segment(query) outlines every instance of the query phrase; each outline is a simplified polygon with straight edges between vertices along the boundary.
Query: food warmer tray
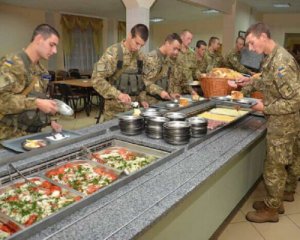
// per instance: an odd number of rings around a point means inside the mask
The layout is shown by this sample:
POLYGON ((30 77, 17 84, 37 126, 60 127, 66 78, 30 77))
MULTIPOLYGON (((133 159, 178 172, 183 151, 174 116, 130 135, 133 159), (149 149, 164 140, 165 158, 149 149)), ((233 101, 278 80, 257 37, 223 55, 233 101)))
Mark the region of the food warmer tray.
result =
MULTIPOLYGON (((31 168, 21 170, 22 174, 28 177, 34 176, 38 176, 75 194, 79 195, 77 191, 71 190, 63 185, 56 182, 44 176, 44 173, 53 167, 58 166, 63 163, 70 162, 80 159, 89 162, 88 153, 100 151, 106 148, 115 146, 128 148, 136 152, 141 152, 154 155, 160 158, 130 175, 121 174, 118 179, 88 196, 84 196, 81 193, 81 200, 58 211, 26 228, 22 229, 7 239, 24 239, 29 237, 45 228, 56 223, 62 219, 98 200, 109 193, 112 192, 151 170, 181 154, 185 149, 161 150, 161 146, 153 147, 153 148, 128 142, 123 139, 118 139, 117 135, 104 140, 100 139, 85 146, 85 148, 76 148, 75 151, 67 155, 63 155, 31 168)), ((9 173, 0 178, 0 184, 8 185, 21 177, 16 173, 7 172, 9 173)), ((100 166, 101 164, 94 162, 92 163, 100 166)))
MULTIPOLYGON (((238 110, 243 110, 249 112, 236 118, 232 121, 224 124, 214 129, 208 129, 206 134, 203 134, 203 137, 198 138, 194 141, 189 143, 188 145, 188 149, 189 149, 196 146, 200 143, 211 137, 226 128, 233 125, 243 119, 250 115, 253 111, 247 107, 248 108, 242 107, 238 110)), ((214 108, 224 108, 235 109, 235 106, 233 105, 227 105, 222 103, 222 104, 215 102, 215 105, 207 107, 207 108, 196 111, 191 112, 188 114, 186 114, 190 117, 197 116, 197 115, 210 110, 214 108)))
POLYGON ((27 152, 27 150, 23 148, 23 144, 26 139, 34 140, 37 139, 42 139, 47 140, 47 146, 49 146, 57 144, 62 143, 71 139, 77 138, 80 134, 76 132, 73 131, 63 130, 62 133, 67 136, 69 136, 70 137, 59 140, 54 141, 50 139, 46 138, 52 136, 52 133, 47 133, 41 132, 43 133, 38 133, 30 135, 23 136, 23 137, 6 140, 2 141, 1 143, 4 147, 19 153, 26 152, 27 152))
POLYGON ((211 97, 211 100, 217 103, 226 105, 231 106, 239 106, 245 108, 250 108, 256 104, 257 104, 257 99, 253 98, 249 98, 245 97, 243 99, 237 100, 232 100, 230 96, 229 95, 227 96, 217 96, 211 97))

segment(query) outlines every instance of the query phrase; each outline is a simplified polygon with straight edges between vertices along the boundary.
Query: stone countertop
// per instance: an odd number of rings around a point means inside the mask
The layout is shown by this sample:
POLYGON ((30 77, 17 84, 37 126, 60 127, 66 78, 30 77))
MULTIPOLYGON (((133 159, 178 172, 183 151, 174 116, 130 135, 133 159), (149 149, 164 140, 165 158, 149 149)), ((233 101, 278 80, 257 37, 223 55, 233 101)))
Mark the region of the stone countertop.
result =
MULTIPOLYGON (((212 175, 225 164, 234 156, 265 134, 265 122, 264 118, 249 116, 240 121, 219 131, 208 139, 197 144, 193 144, 180 146, 172 146, 160 140, 154 140, 146 138, 142 135, 129 137, 122 136, 118 130, 108 133, 105 137, 117 136, 139 144, 146 144, 149 146, 176 150, 184 147, 184 152, 179 155, 106 195, 96 201, 77 211, 51 226, 30 237, 31 240, 52 239, 129 239, 137 236, 165 214, 210 176, 212 175)), ((95 141, 96 138, 86 140, 86 144, 95 141)))

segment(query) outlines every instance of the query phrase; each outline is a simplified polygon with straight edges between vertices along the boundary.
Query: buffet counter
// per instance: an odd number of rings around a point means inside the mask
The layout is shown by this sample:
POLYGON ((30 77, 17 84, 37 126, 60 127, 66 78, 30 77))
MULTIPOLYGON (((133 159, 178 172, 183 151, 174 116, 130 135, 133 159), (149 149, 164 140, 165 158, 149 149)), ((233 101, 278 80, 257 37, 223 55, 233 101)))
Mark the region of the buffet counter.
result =
MULTIPOLYGON (((90 146, 97 142, 115 139, 168 152, 171 156, 151 167, 147 167, 138 173, 123 179, 97 197, 80 205, 75 211, 68 210, 58 220, 54 218, 38 226, 34 231, 26 233, 22 236, 28 239, 125 239, 208 239, 215 231, 250 189, 260 176, 265 155, 265 142, 266 122, 264 118, 251 115, 247 116, 215 133, 208 138, 191 139, 188 145, 171 145, 162 140, 149 139, 144 133, 136 136, 124 136, 117 127, 118 121, 114 120, 77 131, 82 134, 77 141, 71 142, 66 146, 60 146, 49 151, 37 151, 33 153, 14 154, 2 149, 0 158, 4 163, 0 168, 0 177, 8 170, 7 162, 13 162, 15 166, 21 169, 30 167, 70 154, 84 146, 90 146)), ((203 104, 182 110, 187 113, 211 106, 214 103, 208 102, 203 104)))

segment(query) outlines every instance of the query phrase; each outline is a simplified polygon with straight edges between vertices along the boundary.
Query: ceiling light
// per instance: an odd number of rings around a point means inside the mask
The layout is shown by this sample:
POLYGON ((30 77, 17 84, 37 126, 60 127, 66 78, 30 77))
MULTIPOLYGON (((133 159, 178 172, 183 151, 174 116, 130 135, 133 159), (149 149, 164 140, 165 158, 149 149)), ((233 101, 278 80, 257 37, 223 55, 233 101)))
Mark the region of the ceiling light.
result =
POLYGON ((162 18, 157 17, 155 18, 150 18, 150 22, 154 22, 155 23, 164 21, 164 19, 162 18))
POLYGON ((201 11, 206 14, 212 14, 219 13, 219 11, 214 9, 208 9, 201 11))
POLYGON ((273 7, 278 8, 288 8, 292 5, 289 3, 275 3, 274 2, 273 7))

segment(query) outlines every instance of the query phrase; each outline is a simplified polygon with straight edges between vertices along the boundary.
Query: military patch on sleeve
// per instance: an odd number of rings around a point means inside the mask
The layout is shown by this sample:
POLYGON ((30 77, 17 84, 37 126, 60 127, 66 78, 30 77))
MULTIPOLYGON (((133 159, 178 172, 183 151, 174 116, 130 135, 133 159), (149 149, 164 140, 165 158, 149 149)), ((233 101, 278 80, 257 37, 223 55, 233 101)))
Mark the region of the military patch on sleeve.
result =
POLYGON ((282 78, 286 73, 286 71, 284 67, 279 67, 277 73, 280 78, 282 78))
POLYGON ((5 66, 10 67, 12 66, 13 62, 9 60, 6 60, 4 63, 5 66))
POLYGON ((104 63, 98 63, 97 66, 97 71, 102 72, 106 70, 106 67, 104 63))

